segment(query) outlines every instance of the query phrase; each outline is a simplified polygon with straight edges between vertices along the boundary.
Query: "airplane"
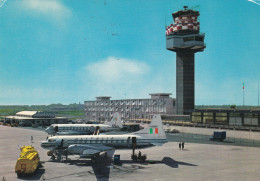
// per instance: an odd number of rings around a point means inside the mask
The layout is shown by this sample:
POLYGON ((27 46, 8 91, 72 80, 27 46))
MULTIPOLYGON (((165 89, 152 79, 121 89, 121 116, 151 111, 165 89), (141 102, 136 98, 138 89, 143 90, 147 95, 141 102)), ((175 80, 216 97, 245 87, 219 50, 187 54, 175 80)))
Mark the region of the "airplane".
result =
POLYGON ((62 156, 65 155, 67 159, 68 154, 76 155, 80 155, 80 158, 91 158, 91 162, 95 162, 99 156, 101 152, 105 152, 106 155, 108 151, 116 149, 125 148, 133 148, 133 155, 135 147, 140 148, 154 146, 160 146, 167 142, 168 142, 164 131, 161 116, 157 114, 153 116, 151 123, 145 128, 141 130, 129 134, 117 135, 82 135, 72 136, 74 135, 66 136, 54 136, 47 139, 47 141, 42 141, 41 146, 42 148, 50 150, 46 155, 51 156, 51 159, 55 159, 55 156, 57 156, 57 161, 60 161, 62 156))
POLYGON ((123 127, 122 124, 120 114, 117 112, 115 112, 111 121, 105 124, 53 124, 49 127, 45 129, 45 133, 46 132, 51 135, 76 135, 93 134, 98 134, 101 132, 107 132, 111 131, 118 130, 123 127))

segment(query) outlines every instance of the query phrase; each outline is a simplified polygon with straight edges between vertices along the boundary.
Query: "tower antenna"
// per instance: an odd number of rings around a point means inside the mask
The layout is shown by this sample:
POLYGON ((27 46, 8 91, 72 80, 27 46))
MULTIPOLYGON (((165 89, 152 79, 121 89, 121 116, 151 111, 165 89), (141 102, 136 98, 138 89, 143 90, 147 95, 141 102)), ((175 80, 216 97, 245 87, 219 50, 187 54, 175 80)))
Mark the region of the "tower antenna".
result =
POLYGON ((166 29, 166 14, 165 17, 165 26, 164 26, 166 29))
POLYGON ((259 108, 259 80, 258 82, 258 86, 257 89, 258 87, 258 92, 257 105, 259 108))

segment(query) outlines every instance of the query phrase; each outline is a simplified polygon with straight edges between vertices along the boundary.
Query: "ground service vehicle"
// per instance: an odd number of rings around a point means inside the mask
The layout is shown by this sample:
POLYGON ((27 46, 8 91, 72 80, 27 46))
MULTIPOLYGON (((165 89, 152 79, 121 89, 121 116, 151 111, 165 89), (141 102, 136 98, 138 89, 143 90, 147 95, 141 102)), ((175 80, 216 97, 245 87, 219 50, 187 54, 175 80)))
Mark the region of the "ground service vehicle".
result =
POLYGON ((115 164, 119 165, 120 163, 120 155, 114 155, 114 164, 115 164))
POLYGON ((224 141, 222 140, 226 139, 226 131, 214 131, 212 137, 211 135, 210 140, 215 141, 224 141))
POLYGON ((15 168, 15 172, 16 172, 18 177, 24 174, 29 174, 34 173, 39 166, 40 160, 39 155, 37 150, 35 150, 33 146, 22 146, 21 149, 20 158, 17 160, 15 168))
POLYGON ((137 154, 133 154, 131 155, 131 159, 134 161, 140 161, 144 162, 146 159, 147 158, 146 154, 141 155, 140 152, 137 156, 137 154))

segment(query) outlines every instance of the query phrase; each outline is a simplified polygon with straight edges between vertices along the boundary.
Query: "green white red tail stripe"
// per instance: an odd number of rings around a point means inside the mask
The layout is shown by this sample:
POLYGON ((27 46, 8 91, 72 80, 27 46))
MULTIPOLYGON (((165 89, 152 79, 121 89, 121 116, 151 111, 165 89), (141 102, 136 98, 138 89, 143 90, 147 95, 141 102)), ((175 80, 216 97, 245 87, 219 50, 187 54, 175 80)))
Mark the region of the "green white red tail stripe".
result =
POLYGON ((152 133, 158 134, 158 128, 150 128, 150 134, 154 134, 152 133))

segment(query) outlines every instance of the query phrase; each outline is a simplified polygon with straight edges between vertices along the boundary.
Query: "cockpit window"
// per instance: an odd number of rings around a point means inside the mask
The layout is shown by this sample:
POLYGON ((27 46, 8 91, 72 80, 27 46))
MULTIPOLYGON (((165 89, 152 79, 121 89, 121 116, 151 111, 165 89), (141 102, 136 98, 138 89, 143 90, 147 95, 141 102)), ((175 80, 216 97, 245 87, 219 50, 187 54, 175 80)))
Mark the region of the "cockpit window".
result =
POLYGON ((55 142, 57 140, 53 139, 49 139, 48 142, 55 142))

